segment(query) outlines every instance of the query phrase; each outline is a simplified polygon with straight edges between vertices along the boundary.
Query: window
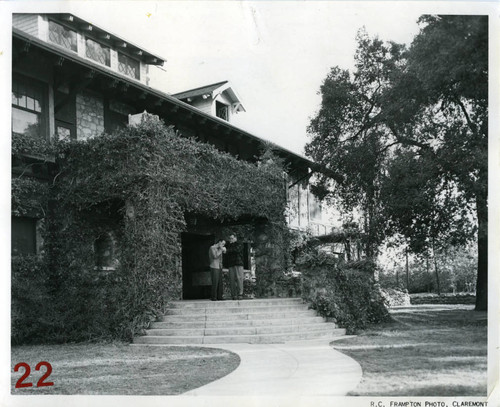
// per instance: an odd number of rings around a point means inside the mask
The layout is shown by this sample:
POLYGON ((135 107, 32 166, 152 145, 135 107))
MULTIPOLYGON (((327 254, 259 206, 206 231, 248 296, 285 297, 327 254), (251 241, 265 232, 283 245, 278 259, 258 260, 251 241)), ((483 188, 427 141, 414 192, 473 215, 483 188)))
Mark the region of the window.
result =
POLYGON ((75 136, 75 127, 74 125, 62 122, 56 121, 56 130, 57 140, 62 141, 62 140, 67 141, 77 138, 75 136))
POLYGON ((118 53, 118 72, 122 73, 135 79, 140 79, 140 65, 138 61, 123 54, 118 53))
POLYGON ((105 132, 112 133, 118 130, 125 128, 128 124, 128 116, 120 114, 120 113, 113 111, 108 108, 105 110, 104 121, 105 132))
POLYGON ((44 119, 43 85, 27 78, 14 77, 12 85, 12 132, 18 134, 34 137, 45 137, 44 119))
POLYGON ((64 26, 53 21, 49 21, 49 39, 50 41, 70 50, 77 52, 77 35, 75 31, 69 29, 64 26))
POLYGON ((63 140, 76 139, 76 96, 68 93, 70 92, 65 93, 59 90, 54 90, 54 103, 56 107, 54 111, 55 125, 55 131, 57 140, 63 140))
POLYGON ((289 221, 290 227, 299 227, 299 186, 298 184, 288 189, 288 193, 289 221))
POLYGON ((311 193, 309 193, 309 204, 310 218, 314 220, 321 220, 322 216, 322 206, 320 201, 311 193))
POLYGON ((11 245, 12 255, 27 254, 36 254, 36 219, 24 217, 12 217, 11 238, 12 247, 11 245))
POLYGON ((99 43, 91 39, 87 38, 86 41, 86 57, 87 57, 97 62, 110 67, 110 48, 99 43))
POLYGON ((217 101, 216 102, 216 116, 222 119, 227 121, 229 120, 228 107, 228 106, 224 104, 217 101))

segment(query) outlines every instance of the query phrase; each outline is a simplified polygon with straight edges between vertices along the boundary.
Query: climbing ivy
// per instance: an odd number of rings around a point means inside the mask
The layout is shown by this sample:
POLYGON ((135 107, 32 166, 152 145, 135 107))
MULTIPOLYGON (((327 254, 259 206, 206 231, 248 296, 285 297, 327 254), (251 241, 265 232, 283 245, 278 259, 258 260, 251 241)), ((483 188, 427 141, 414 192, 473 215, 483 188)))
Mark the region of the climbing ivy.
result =
MULTIPOLYGON (((56 160, 59 172, 51 183, 45 241, 48 256, 47 283, 54 307, 59 307, 60 324, 57 339, 78 340, 107 336, 130 339, 166 308, 168 300, 180 298, 182 280, 180 259, 181 251, 180 233, 186 230, 185 213, 194 213, 221 222, 242 219, 265 219, 264 230, 272 230, 273 240, 286 231, 284 216, 286 202, 281 163, 266 154, 256 164, 242 161, 209 145, 177 136, 173 128, 156 119, 147 117, 140 125, 128 127, 112 134, 104 134, 88 140, 57 143, 56 160), (95 245, 100 236, 112 235, 118 246, 114 270, 101 270, 96 266, 95 245)), ((277 257, 279 266, 286 267, 286 254, 282 253, 277 257)), ((253 226, 249 223, 246 234, 250 236, 253 226)))

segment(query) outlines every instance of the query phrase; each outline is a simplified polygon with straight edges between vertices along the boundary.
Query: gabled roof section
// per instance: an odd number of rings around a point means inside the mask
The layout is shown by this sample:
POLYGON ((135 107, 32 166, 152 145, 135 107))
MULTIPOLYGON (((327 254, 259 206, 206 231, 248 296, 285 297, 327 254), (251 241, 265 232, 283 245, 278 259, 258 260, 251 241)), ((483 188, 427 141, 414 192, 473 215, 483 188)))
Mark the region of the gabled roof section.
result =
POLYGON ((153 54, 142 48, 114 34, 76 16, 68 13, 45 13, 45 15, 70 27, 77 31, 85 31, 89 36, 97 39, 101 42, 114 48, 119 48, 121 52, 128 54, 150 65, 155 65, 162 66, 166 61, 165 59, 153 54))
POLYGON ((187 99, 192 99, 200 97, 204 99, 211 98, 212 100, 216 98, 219 94, 225 93, 231 101, 231 103, 237 112, 246 111, 242 104, 241 100, 237 94, 230 85, 228 80, 212 84, 200 87, 186 91, 174 94, 172 96, 180 100, 189 102, 191 101, 187 99))
POLYGON ((205 94, 209 94, 212 96, 213 91, 220 87, 228 83, 228 81, 223 81, 217 83, 200 87, 171 95, 178 99, 183 100, 189 98, 193 98, 198 96, 202 96, 205 94))

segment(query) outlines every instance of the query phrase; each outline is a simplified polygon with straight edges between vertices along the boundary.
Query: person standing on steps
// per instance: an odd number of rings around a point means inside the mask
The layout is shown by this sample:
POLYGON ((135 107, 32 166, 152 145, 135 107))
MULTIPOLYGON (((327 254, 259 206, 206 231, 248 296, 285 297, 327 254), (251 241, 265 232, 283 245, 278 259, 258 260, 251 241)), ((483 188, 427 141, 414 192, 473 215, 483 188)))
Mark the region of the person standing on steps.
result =
POLYGON ((237 241, 237 237, 233 232, 229 237, 229 242, 227 245, 227 251, 225 257, 225 263, 229 270, 230 289, 232 298, 234 300, 241 300, 243 297, 243 248, 241 244, 237 241))
POLYGON ((222 267, 222 255, 226 252, 225 243, 224 239, 219 239, 215 244, 210 247, 209 252, 210 268, 212 285, 211 290, 211 301, 223 300, 223 290, 222 267))

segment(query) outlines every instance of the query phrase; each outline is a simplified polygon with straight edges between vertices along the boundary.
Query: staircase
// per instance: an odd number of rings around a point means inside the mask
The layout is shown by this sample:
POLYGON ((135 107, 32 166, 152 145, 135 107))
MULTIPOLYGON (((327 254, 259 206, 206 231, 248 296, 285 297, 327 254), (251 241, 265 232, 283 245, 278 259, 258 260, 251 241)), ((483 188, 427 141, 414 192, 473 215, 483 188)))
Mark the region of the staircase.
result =
POLYGON ((151 327, 146 330, 146 335, 134 338, 134 344, 160 345, 165 344, 210 344, 233 343, 280 343, 290 341, 304 340, 324 338, 329 339, 345 334, 345 330, 336 328, 334 323, 326 322, 298 298, 288 298, 284 299, 260 299, 231 301, 189 300, 172 302, 166 313, 159 321, 152 323, 151 327))

